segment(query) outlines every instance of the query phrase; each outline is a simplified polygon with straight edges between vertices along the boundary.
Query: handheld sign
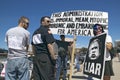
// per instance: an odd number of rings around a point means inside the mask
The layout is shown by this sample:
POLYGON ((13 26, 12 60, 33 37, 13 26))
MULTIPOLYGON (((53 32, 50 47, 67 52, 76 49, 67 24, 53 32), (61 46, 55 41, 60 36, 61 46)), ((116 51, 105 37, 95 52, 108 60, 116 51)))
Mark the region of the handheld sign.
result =
POLYGON ((97 24, 102 24, 104 28, 104 29, 107 33, 108 25, 108 14, 107 12, 95 11, 79 10, 72 10, 74 11, 69 11, 54 13, 51 15, 51 26, 50 28, 53 34, 66 35, 70 35, 85 36, 93 36, 93 32, 92 28, 94 24, 99 23, 97 24))
POLYGON ((105 50, 105 46, 106 34, 104 34, 94 37, 90 40, 88 50, 86 56, 86 60, 85 58, 83 73, 89 76, 92 76, 94 79, 94 77, 101 80, 104 74, 104 64, 105 66, 104 62, 105 64, 104 56, 106 51, 105 50))

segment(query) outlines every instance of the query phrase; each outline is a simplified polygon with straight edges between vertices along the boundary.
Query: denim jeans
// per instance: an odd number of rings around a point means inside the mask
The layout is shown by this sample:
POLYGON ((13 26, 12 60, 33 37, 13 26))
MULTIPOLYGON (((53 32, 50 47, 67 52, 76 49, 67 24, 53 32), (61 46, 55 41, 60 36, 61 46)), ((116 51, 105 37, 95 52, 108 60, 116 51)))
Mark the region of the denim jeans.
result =
POLYGON ((29 80, 30 79, 29 75, 29 71, 28 67, 29 69, 28 63, 28 59, 23 57, 24 58, 22 58, 8 59, 7 62, 5 76, 5 80, 29 80))
POLYGON ((80 63, 79 59, 76 58, 75 61, 75 68, 78 70, 76 71, 80 71, 80 63))
POLYGON ((62 60, 62 59, 59 55, 56 61, 56 79, 54 80, 59 80, 60 76, 61 70, 63 71, 63 80, 67 79, 66 78, 67 72, 67 59, 68 61, 67 56, 62 60))

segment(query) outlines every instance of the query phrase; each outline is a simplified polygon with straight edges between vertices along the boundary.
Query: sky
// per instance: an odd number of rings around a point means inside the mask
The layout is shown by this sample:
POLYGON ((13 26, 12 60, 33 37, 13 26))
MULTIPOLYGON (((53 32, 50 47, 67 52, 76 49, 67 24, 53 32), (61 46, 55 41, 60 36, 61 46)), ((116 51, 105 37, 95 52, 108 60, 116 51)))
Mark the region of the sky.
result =
MULTIPOLYGON (((29 18, 30 20, 30 22, 28 30, 31 34, 31 37, 33 33, 40 25, 40 18, 43 16, 51 16, 52 13, 68 11, 75 10, 88 10, 101 11, 108 12, 108 30, 110 35, 112 36, 113 42, 113 44, 115 40, 120 40, 120 35, 119 37, 120 29, 120 24, 119 20, 120 16, 120 9, 119 11, 120 4, 120 0, 0 0, 0 48, 4 48, 7 49, 7 46, 4 39, 5 38, 5 34, 7 30, 18 25, 18 20, 21 16, 25 16, 29 18)), ((88 47, 89 41, 91 37, 86 36, 77 36, 76 47, 80 48, 83 47, 88 47)), ((59 35, 55 35, 53 36, 57 39, 59 39, 59 35)), ((73 36, 67 36, 66 34, 66 38, 67 37, 73 38, 73 36)))

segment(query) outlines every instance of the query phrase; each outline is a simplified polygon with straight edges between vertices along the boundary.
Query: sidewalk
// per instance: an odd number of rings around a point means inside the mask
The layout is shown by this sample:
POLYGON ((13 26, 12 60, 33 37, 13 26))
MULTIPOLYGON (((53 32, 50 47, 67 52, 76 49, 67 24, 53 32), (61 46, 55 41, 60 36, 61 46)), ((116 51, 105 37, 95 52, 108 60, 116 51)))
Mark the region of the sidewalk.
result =
POLYGON ((115 57, 113 60, 113 67, 114 73, 115 75, 111 77, 111 80, 120 80, 120 62, 118 61, 118 57, 115 57))
MULTIPOLYGON (((113 67, 114 73, 115 75, 111 77, 111 80, 120 80, 120 62, 119 62, 117 57, 116 56, 113 60, 113 67)), ((83 73, 82 72, 78 72, 74 74, 73 73, 72 80, 87 80, 83 73)))

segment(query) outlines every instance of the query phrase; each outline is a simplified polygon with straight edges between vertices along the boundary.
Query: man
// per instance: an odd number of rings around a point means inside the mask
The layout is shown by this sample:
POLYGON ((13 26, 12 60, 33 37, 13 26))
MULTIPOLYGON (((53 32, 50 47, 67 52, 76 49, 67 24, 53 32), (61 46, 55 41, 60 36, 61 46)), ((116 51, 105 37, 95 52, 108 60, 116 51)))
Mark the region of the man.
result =
POLYGON ((58 57, 56 61, 56 80, 59 80, 60 76, 61 70, 63 71, 63 80, 66 80, 67 68, 68 54, 68 47, 70 44, 70 43, 65 41, 65 35, 60 35, 60 39, 62 40, 56 40, 56 42, 58 46, 58 57))
POLYGON ((89 55, 88 55, 91 60, 97 60, 95 59, 99 58, 101 52, 100 51, 99 44, 100 46, 99 42, 100 43, 98 39, 96 39, 92 41, 89 47, 89 55))
MULTIPOLYGON (((82 69, 80 67, 80 63, 81 65, 80 61, 81 57, 80 59, 80 52, 81 51, 77 50, 75 56, 75 68, 78 70, 74 71, 74 73, 81 72, 82 69)), ((82 61, 81 60, 81 62, 82 62, 82 61)))
POLYGON ((27 53, 28 47, 30 40, 30 34, 27 30, 27 29, 29 25, 29 19, 26 17, 22 16, 19 20, 18 22, 18 26, 10 29, 6 32, 6 39, 5 39, 7 43, 8 47, 8 56, 7 63, 6 67, 5 80, 29 80, 29 75, 28 64, 27 53))
MULTIPOLYGON (((111 50, 113 46, 112 45, 112 40, 111 36, 107 34, 106 39, 106 49, 105 62, 105 68, 103 80, 110 80, 110 76, 113 76, 114 75, 112 65, 112 57, 110 53, 110 49, 111 50)), ((96 24, 93 26, 93 30, 94 36, 100 35, 100 34, 104 33, 104 31, 102 25, 98 24, 96 24)))
POLYGON ((55 41, 51 32, 49 28, 50 24, 50 17, 46 16, 45 16, 43 17, 42 17, 40 22, 41 24, 41 26, 35 31, 33 35, 32 40, 33 49, 35 56, 33 59, 33 76, 34 80, 54 80, 54 70, 55 60, 56 58, 54 54, 53 44, 55 41))

